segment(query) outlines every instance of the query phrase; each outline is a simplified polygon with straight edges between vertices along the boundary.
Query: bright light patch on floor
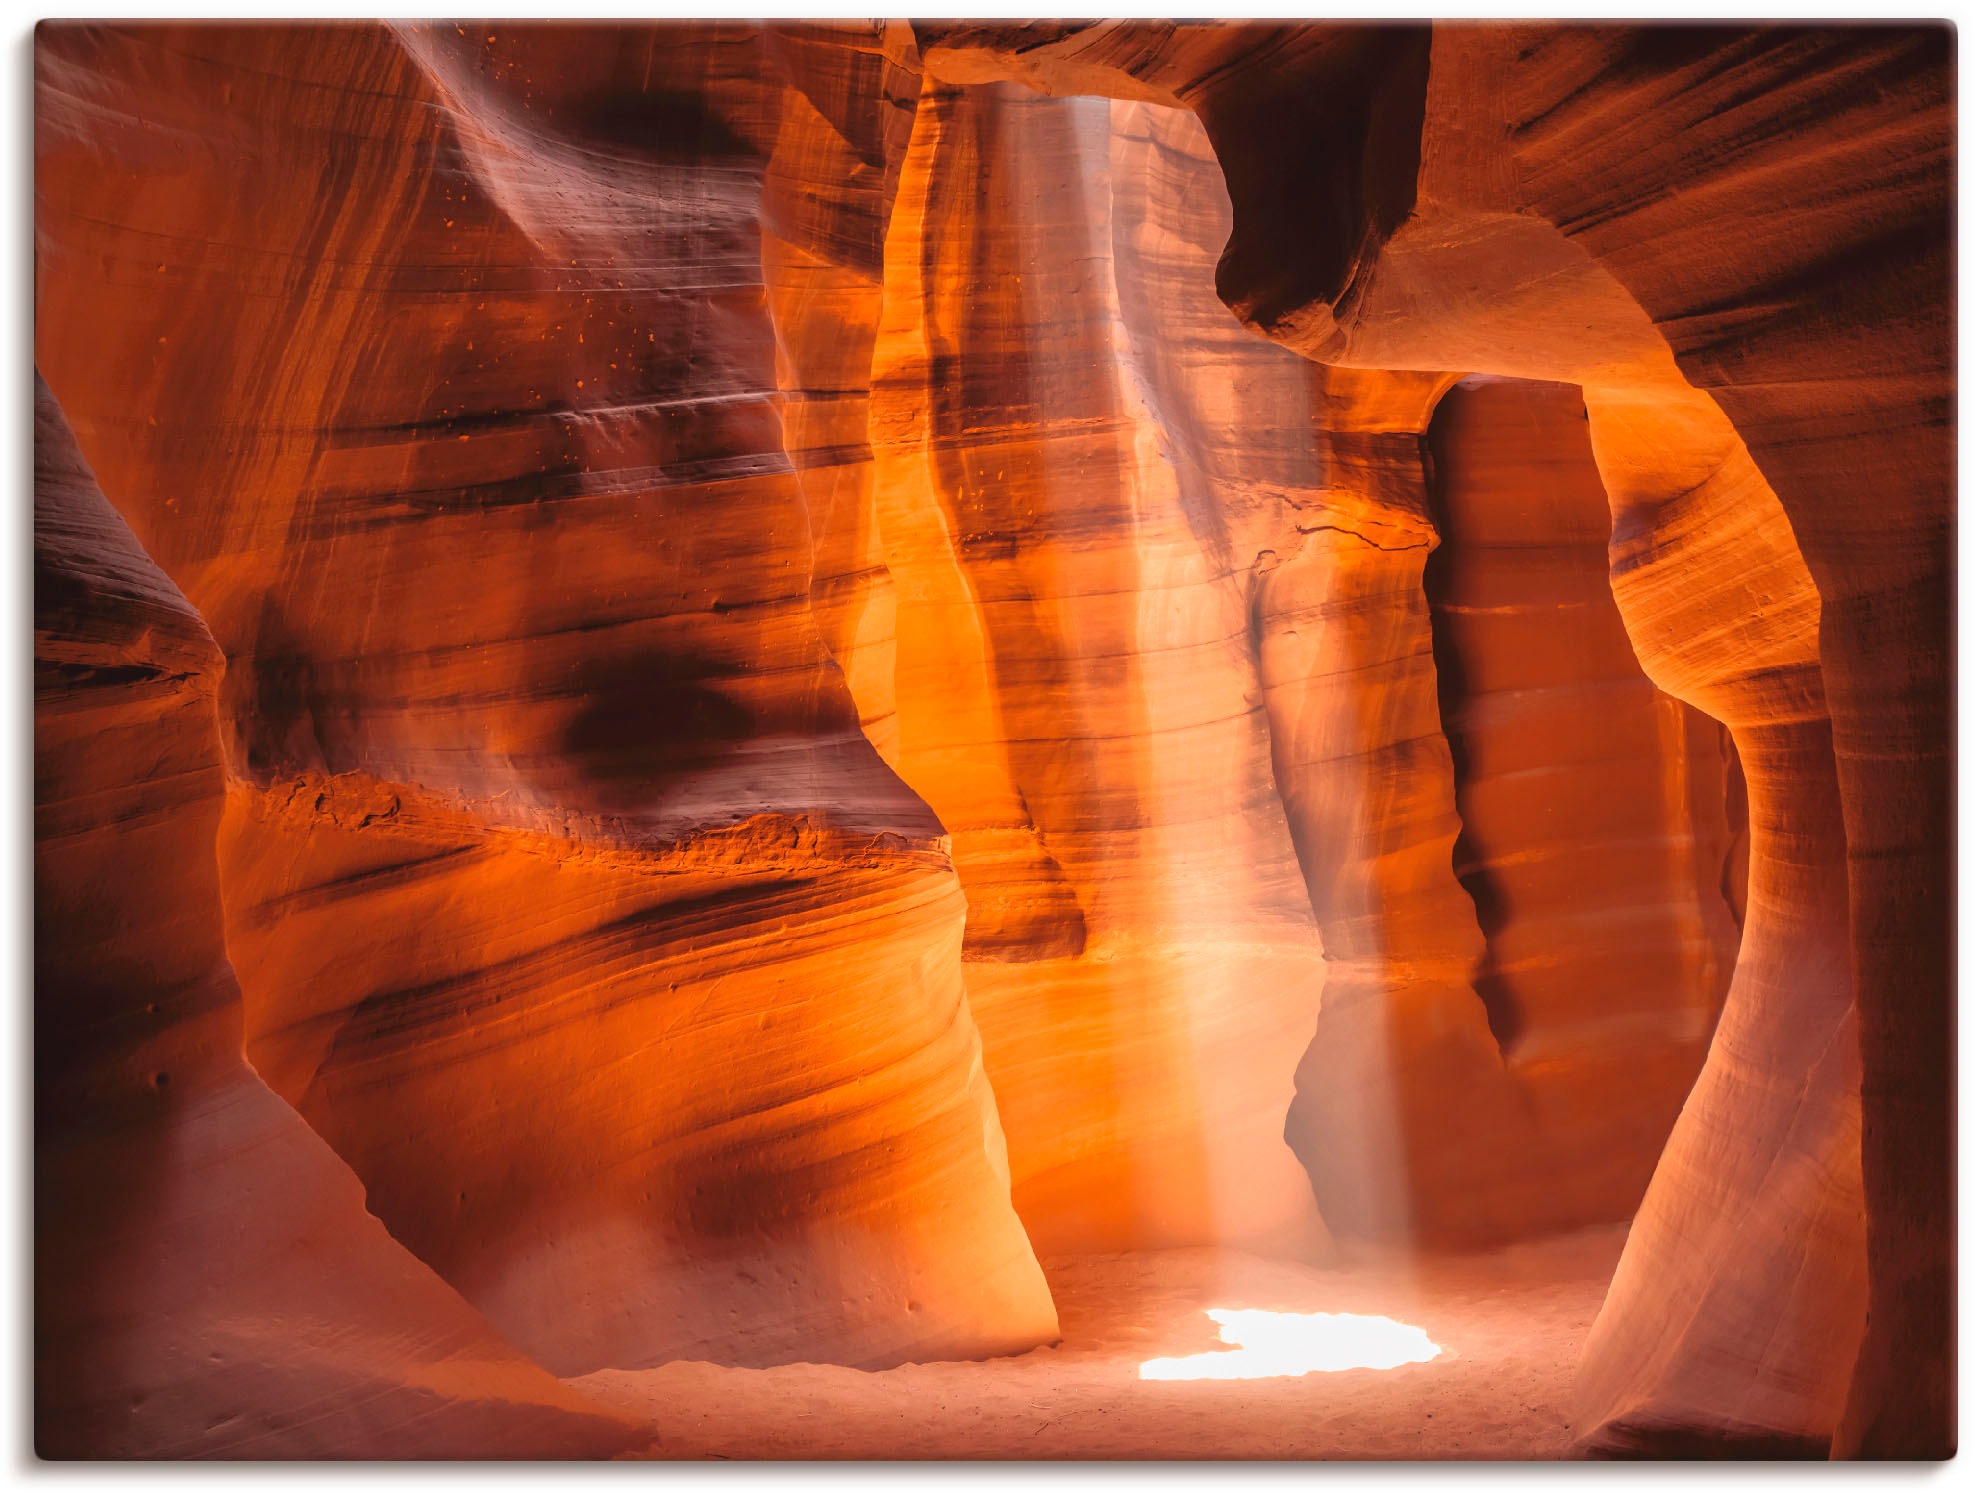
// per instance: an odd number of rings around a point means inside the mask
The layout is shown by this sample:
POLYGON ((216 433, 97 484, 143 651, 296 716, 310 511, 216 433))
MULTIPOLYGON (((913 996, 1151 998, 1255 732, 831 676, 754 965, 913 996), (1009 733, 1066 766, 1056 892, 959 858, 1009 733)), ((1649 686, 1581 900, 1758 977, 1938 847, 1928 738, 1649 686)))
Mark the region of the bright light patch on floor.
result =
POLYGON ((1253 1310, 1211 1309, 1206 1314, 1220 1325, 1220 1338, 1237 1351, 1217 1351, 1176 1358, 1156 1358, 1142 1363, 1139 1377, 1146 1380, 1246 1379, 1359 1369, 1388 1369, 1433 1359, 1442 1351, 1423 1330, 1382 1316, 1320 1313, 1300 1314, 1253 1310))

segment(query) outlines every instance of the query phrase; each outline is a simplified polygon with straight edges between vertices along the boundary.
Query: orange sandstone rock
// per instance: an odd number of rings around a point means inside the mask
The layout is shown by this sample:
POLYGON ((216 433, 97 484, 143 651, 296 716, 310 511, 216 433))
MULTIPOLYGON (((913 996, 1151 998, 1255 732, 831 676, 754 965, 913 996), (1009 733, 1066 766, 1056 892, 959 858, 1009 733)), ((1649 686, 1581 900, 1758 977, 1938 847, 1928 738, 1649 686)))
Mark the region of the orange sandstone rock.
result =
MULTIPOLYGON (((980 79, 1011 72, 1050 87, 1172 97, 1204 118, 1233 194, 1234 233, 1219 270, 1219 294, 1257 328, 1323 361, 1382 369, 1466 370, 1584 385, 1592 408, 1679 410, 1662 486, 1674 495, 1718 440, 1721 416, 1777 498, 1820 599, 1819 665, 1833 735, 1848 875, 1851 978, 1859 1007, 1869 1268, 1869 1327, 1835 1448, 1839 1454, 1944 1456, 1951 1447, 1950 980, 1948 676, 1950 35, 1942 28, 1447 26, 1368 31, 1312 26, 1228 53, 1211 28, 1042 23, 926 29, 921 40, 932 61, 951 46, 980 79), (1325 101, 1291 148, 1267 114, 1287 94, 1325 101), (1358 78, 1342 89, 1342 58, 1359 50, 1358 78)), ((1829 1313, 1795 1296, 1801 1263, 1827 1249, 1835 1224, 1810 1225, 1771 1266, 1720 1258, 1747 1275, 1745 1353, 1767 1358, 1782 1339, 1819 1336, 1829 1313)), ((1818 1053, 1783 1047, 1751 1059, 1775 1094, 1832 1086, 1818 1053)), ((1803 1195, 1781 1205, 1800 1220, 1849 1202, 1825 1166, 1784 1181, 1803 1195)), ((1704 616, 1637 651, 1649 654, 1725 634, 1727 620, 1704 616)), ((1793 761, 1795 799, 1820 805, 1824 770, 1819 747, 1793 761)), ((1820 1026, 1834 1014, 1821 979, 1807 1014, 1820 1026)), ((1626 1317, 1640 1288, 1625 1287, 1610 1305, 1626 1317)), ((1712 1162, 1721 1187, 1748 1161, 1712 1162)))
POLYGON ((1311 1249, 1323 1238, 1308 1181, 1280 1139, 1295 1064, 1319 1002, 1320 949, 1271 775, 1268 734, 1251 653, 1245 570, 1233 562, 1199 429, 1229 443, 1228 413, 1164 361, 1183 339, 1154 319, 1138 269, 1179 251, 1165 236, 1216 187, 1200 138, 1154 109, 930 82, 922 99, 889 233, 873 397, 877 527, 895 593, 897 768, 949 829, 969 909, 962 964, 1011 1146, 1015 1202, 1041 1250, 1111 1249, 1225 1241, 1311 1249))
POLYGON ((465 1301, 367 1215, 358 1179, 241 1060, 241 1003, 224 946, 214 839, 224 788, 215 700, 222 658, 197 614, 145 555, 98 489, 54 400, 37 380, 35 500, 35 880, 35 1449, 43 1458, 600 1457, 638 1447, 651 1432, 563 1386, 501 1339, 465 1301))
POLYGON ((254 1383, 206 1373, 118 1431, 130 1453, 436 1448, 496 1434, 603 1451, 625 1429, 562 1394, 454 1297, 566 1373, 689 1357, 878 1364, 1021 1350, 1058 1330, 1034 1248, 1516 1237, 1637 1212, 1614 1288, 1589 1342, 1576 1429, 1589 1449, 1941 1456, 1950 1449, 1950 32, 1938 27, 849 22, 826 26, 54 26, 37 35, 37 360, 71 424, 49 491, 84 492, 83 455, 129 533, 84 499, 37 512, 49 574, 90 578, 41 635, 37 942, 104 1018, 37 1024, 49 1321, 75 1321, 39 1372, 73 1446, 109 1403, 77 1388, 108 1348, 83 1276, 177 1280, 203 1224, 68 1187, 76 1156, 203 1201, 260 1195, 243 1261, 330 1229, 369 1241, 319 1292, 292 1267, 199 1276, 141 1351, 287 1310, 348 1320, 336 1369, 256 1337, 254 1383), (289 1398, 381 1388, 364 1432, 292 1416, 289 1398), (397 1242, 357 1231, 347 1165, 397 1242), (119 1036, 147 988, 167 1029, 119 1036), (161 814, 104 819, 97 783, 161 814))
MULTIPOLYGON (((1050 1298, 1018 1219, 957 957, 963 909, 938 822, 867 742, 813 612, 805 501, 783 445, 760 245, 767 159, 804 158, 791 129, 837 141, 752 28, 500 31, 491 42, 453 27, 57 30, 42 43, 42 310, 49 367, 110 494, 206 617, 230 662, 222 709, 234 787, 219 850, 231 945, 247 1002, 247 1055, 356 1170, 386 1227, 556 1372, 690 1357, 749 1363, 816 1357, 864 1365, 1024 1349, 1056 1334, 1050 1298), (632 129, 617 99, 636 97, 660 130, 632 129)), ((793 243, 830 244, 831 234, 789 223, 793 243)))
POLYGON ((1608 508, 1593 469, 1575 390, 1510 382, 1467 383, 1442 396, 1427 445, 1416 436, 1444 379, 1420 376, 1412 408, 1396 375, 1339 375, 1329 410, 1339 465, 1324 562, 1273 574, 1275 620, 1264 630, 1294 699, 1329 703, 1328 726, 1281 773, 1304 788, 1314 864, 1328 865, 1327 842, 1349 832, 1375 852, 1358 862, 1337 859, 1315 890, 1335 962, 1289 1127, 1335 1228, 1469 1247, 1632 1213, 1703 1053, 1730 970, 1736 932, 1721 889, 1730 843, 1719 732, 1708 719, 1658 692, 1639 670, 1608 589, 1608 508), (1389 709, 1374 710, 1356 688, 1376 666, 1389 709))

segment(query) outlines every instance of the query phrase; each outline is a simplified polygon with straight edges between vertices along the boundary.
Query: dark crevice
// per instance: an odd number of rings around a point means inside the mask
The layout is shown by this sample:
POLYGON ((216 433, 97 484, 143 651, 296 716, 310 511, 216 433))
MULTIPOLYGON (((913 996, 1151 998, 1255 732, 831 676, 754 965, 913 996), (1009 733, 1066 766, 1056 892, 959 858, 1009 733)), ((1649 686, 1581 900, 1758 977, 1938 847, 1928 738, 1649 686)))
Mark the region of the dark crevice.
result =
POLYGON ((1749 816, 1746 781, 1736 745, 1730 731, 1722 723, 1719 729, 1721 753, 1725 774, 1725 816, 1730 839, 1720 876, 1720 891, 1736 927, 1743 931, 1748 899, 1748 865, 1750 849, 1749 816))
POLYGON ((1470 977, 1502 1056, 1508 1055, 1524 1030, 1524 1019, 1509 981, 1498 973, 1490 951, 1511 918, 1506 895, 1465 824, 1465 808, 1475 773, 1464 727, 1464 710, 1471 691, 1448 611, 1456 575, 1457 557, 1444 482, 1437 462, 1434 418, 1432 441, 1426 442, 1425 465, 1429 516, 1440 539, 1425 561, 1423 583, 1429 618, 1440 722, 1452 759, 1453 804, 1460 826, 1452 851, 1452 872, 1473 904, 1486 947, 1470 977))

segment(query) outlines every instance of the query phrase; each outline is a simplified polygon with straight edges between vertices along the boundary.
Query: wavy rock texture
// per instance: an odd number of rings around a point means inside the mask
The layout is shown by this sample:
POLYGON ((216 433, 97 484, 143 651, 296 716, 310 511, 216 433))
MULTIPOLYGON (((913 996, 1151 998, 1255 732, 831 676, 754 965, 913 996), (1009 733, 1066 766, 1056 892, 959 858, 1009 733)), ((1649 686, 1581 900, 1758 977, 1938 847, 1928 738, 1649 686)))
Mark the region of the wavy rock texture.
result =
MULTIPOLYGON (((1862 1016, 1863 1172, 1869 1212, 1869 1329, 1835 1450, 1842 1454, 1944 1455, 1951 1443, 1949 955, 1947 690, 1950 360, 1948 350, 1949 40, 1944 29, 1731 31, 1545 28, 1438 30, 1433 40, 1414 217, 1372 251, 1357 238, 1352 291, 1336 299, 1325 337, 1312 307, 1294 336, 1319 356, 1411 367, 1412 341, 1433 338, 1435 364, 1584 383, 1592 402, 1691 409, 1695 434, 1667 459, 1678 472, 1714 442, 1711 415, 1678 393, 1678 379, 1710 395, 1779 499, 1820 599, 1819 656, 1847 843, 1852 975, 1862 1016)), ((1749 1431, 1806 1438, 1827 1390, 1794 1372, 1836 1321, 1830 1305, 1802 1294, 1800 1263, 1849 1226, 1832 1216, 1767 1269, 1758 1229, 1721 1269, 1746 1282, 1742 1357, 1794 1388, 1785 1422, 1749 1431)), ((1832 1084, 1823 1052, 1782 1043, 1759 1061, 1777 1103, 1832 1084)), ((1848 1198, 1831 1163, 1780 1176, 1803 1195, 1774 1205, 1803 1220, 1848 1198)), ((1716 1185, 1730 1189, 1785 1125, 1770 1114, 1754 1136, 1727 1133, 1716 1185)), ((1809 983, 1789 986, 1801 1020, 1826 1031, 1837 1017, 1821 967, 1809 983)), ((1661 1308, 1626 1285, 1612 1301, 1612 1319, 1661 1308)), ((1826 791, 1818 749, 1795 796, 1818 805, 1826 791)), ((1359 220, 1382 236, 1386 220, 1371 206, 1359 220)), ((1708 635, 1726 622, 1699 615, 1692 626, 1708 635)))
MULTIPOLYGON (((207 774, 166 840, 218 879, 156 902, 91 860, 46 882, 131 907, 130 938, 219 898, 226 931, 159 931, 219 1011, 225 957, 240 974, 244 1031, 201 1028, 212 1084, 246 1085, 240 1051, 350 1167, 388 1230, 538 1361, 563 1374, 661 1361, 884 1363, 1023 1350, 1058 1331, 1034 1251, 1220 1241, 1312 1251, 1335 1235, 1471 1244, 1638 1212, 1581 1374, 1578 1432, 1589 1450, 1936 1456, 1950 1451, 1950 32, 1943 28, 848 21, 825 27, 47 26, 37 35, 37 358, 108 498, 182 598, 155 647, 202 621, 227 661, 217 703, 227 805, 185 705, 162 752, 207 774)), ((499 1359, 542 1426, 601 1435, 525 1364, 499 1359)), ((46 690, 45 729, 136 684, 46 690)), ((122 1038, 94 1030, 39 1060, 91 1072, 122 1038)), ((309 1140, 256 1085, 269 1132, 309 1140)))
POLYGON ((358 1180, 241 1059, 240 998, 223 946, 220 889, 213 848, 224 786, 215 702, 223 660, 198 615, 148 558, 98 489, 53 398, 36 383, 35 557, 36 1096, 35 1447, 43 1458, 193 1457, 267 1459, 366 1453, 378 1457, 591 1457, 615 1455, 648 1439, 642 1426, 589 1403, 523 1357, 366 1214, 358 1180))
POLYGON ((1851 1362, 1835 1348, 1860 1333, 1866 1298, 1858 1065, 1848 960, 1847 865, 1828 719, 1816 646, 1820 600, 1781 507, 1731 430, 1700 395, 1668 405, 1590 401, 1591 428, 1616 519, 1611 551, 1613 593, 1658 682, 1728 723, 1738 749, 1751 827, 1738 964, 1710 1054, 1660 1161, 1587 1351, 1578 1407, 1585 1444, 1598 1451, 1641 1454, 1710 1453, 1731 1444, 1764 1454, 1821 1455, 1842 1412, 1851 1362))
POLYGON ((1443 394, 1427 442, 1420 436, 1445 377, 1333 373, 1325 417, 1336 462, 1322 549, 1272 573, 1261 596, 1261 630, 1286 724, 1280 776, 1303 820, 1332 962, 1316 1040, 1303 1065, 1288 1134, 1314 1176, 1333 1228, 1471 1247, 1633 1213, 1700 1060, 1729 977, 1737 935, 1720 887, 1731 845, 1719 732, 1707 718, 1654 689, 1637 666, 1608 588, 1608 513, 1573 389, 1488 381, 1443 394), (1369 852, 1328 866, 1328 846, 1347 841, 1369 852), (1368 709, 1359 692, 1375 670, 1385 709, 1368 709))
MULTIPOLYGON (((1234 567, 1199 430, 1228 428, 1162 360, 1167 329, 1124 286, 1148 290, 1143 263, 1165 264, 1192 186, 1214 201, 1215 174, 1172 111, 931 83, 922 100, 890 230, 873 399, 877 522, 896 593, 898 769, 949 827, 969 908, 963 966, 1011 1146, 1015 1203, 1043 1251, 1320 1237, 1310 1186, 1279 1138, 1295 1063, 1319 1004, 1319 943, 1271 778, 1269 740, 1250 654, 1244 571, 1234 567)), ((1295 457, 1312 438, 1293 428, 1295 457)))
MULTIPOLYGON (((1461 26, 1358 32, 1303 27, 1230 54, 1208 29, 1044 22, 1035 27, 934 27, 921 37, 931 61, 984 78, 1010 72, 1052 87, 1175 97, 1204 118, 1231 187, 1235 230, 1219 270, 1219 293, 1257 328, 1328 363, 1483 372, 1584 385, 1592 406, 1683 412, 1668 469, 1680 475, 1714 447, 1721 413, 1778 499, 1820 599, 1819 657, 1847 846, 1851 975, 1862 1014, 1863 1168, 1869 1219, 1869 1323, 1836 1453, 1945 1456, 1951 1447, 1950 978, 1948 679, 1951 370, 1949 353, 1950 33, 1940 26, 1879 29, 1461 26), (1348 104, 1290 147, 1264 108, 1284 92, 1348 104), (1359 51, 1362 74, 1387 78, 1379 106, 1340 88, 1342 53, 1359 51), (1375 162, 1387 191, 1353 191, 1375 162)), ((1796 1274, 1756 1269, 1738 1354, 1771 1377, 1827 1324, 1791 1308, 1796 1274)), ((1788 1049, 1758 1059, 1782 1099, 1818 1078, 1814 1054, 1788 1049)), ((1790 1217, 1823 1210, 1824 1181, 1804 1175, 1790 1217)), ((1825 790, 1817 753, 1794 790, 1818 803, 1825 790)), ((1625 1288, 1611 1306, 1655 1317, 1655 1305, 1625 1288)), ((1725 1138, 1727 1185, 1748 1141, 1725 1138)), ((1821 1024, 1829 996, 1819 980, 1808 1013, 1821 1024)), ((1731 619, 1696 618, 1697 636, 1723 631, 1731 619)), ((1804 1398, 1779 1432, 1806 1431, 1804 1398)))
POLYGON ((1821 598, 1820 660, 1834 743, 1848 856, 1852 969, 1859 1011, 1870 1272, 1869 1329, 1835 1448, 1844 1455, 1947 1456, 1953 1443, 1950 639, 1952 449, 1950 27, 1866 31, 1782 29, 1749 39, 1704 29, 1628 42, 1662 66, 1631 84, 1629 44, 1558 34, 1514 123, 1548 114, 1554 127, 1531 132, 1518 166, 1537 203, 1631 291, 1670 342, 1680 368, 1726 412, 1781 501, 1821 598), (1596 171, 1584 144, 1598 135, 1608 155, 1596 171), (1737 244, 1733 264, 1707 246, 1737 244))
MULTIPOLYGON (((874 753, 812 615, 805 502, 783 446, 760 242, 766 199, 785 204, 789 251, 823 252, 887 173, 844 178, 815 106, 782 83, 772 42, 749 28, 480 33, 447 27, 59 31, 42 41, 42 303, 51 385, 67 389, 106 488, 208 620, 230 660, 223 709, 236 783, 220 845, 231 945, 246 997, 248 1056, 356 1170, 383 1222, 539 1360, 564 1374, 687 1356, 748 1363, 820 1356, 863 1365, 1026 1348, 1056 1332, 1051 1301, 1017 1217, 956 954, 963 908, 936 820, 874 753), (808 171, 832 175, 847 210, 800 190, 808 171)), ((847 109, 886 63, 875 45, 810 89, 847 109)))
MULTIPOLYGON (((1947 115, 1943 32, 1537 30, 1438 33, 1433 51, 1416 220, 1356 270, 1360 285, 1337 345, 1351 356, 1397 359, 1393 330, 1422 325, 1425 290, 1438 266, 1499 290, 1489 301, 1467 297, 1476 368, 1574 380, 1589 388, 1598 460, 1611 410, 1655 410, 1665 431, 1665 491, 1682 492, 1742 446, 1781 504, 1818 594, 1823 696, 1833 722, 1848 856, 1855 996, 1864 1012, 1864 1177, 1870 1205, 1870 1329, 1838 1452, 1940 1454, 1950 1374, 1945 1004, 1945 990, 1943 620, 1930 598, 1943 592, 1949 368, 1944 346, 1947 115), (1559 228, 1559 274, 1545 275, 1533 229, 1507 227, 1508 209, 1559 228), (1567 275, 1588 286, 1573 321, 1557 313, 1567 275), (1681 390, 1679 380, 1708 393, 1738 434, 1724 442, 1713 410, 1681 390), (1883 492, 1874 539, 1864 529, 1866 483, 1883 492), (1903 1369, 1889 1360, 1893 1331, 1911 1343, 1903 1369), (1520 312, 1522 333, 1496 330, 1509 309, 1520 312), (1510 157, 1493 164, 1486 142, 1505 139, 1510 157), (1877 638, 1906 656, 1901 664, 1862 640, 1877 638), (1877 327, 1873 343, 1840 329, 1877 327), (1835 328, 1815 349, 1808 329, 1835 328)), ((1820 1440, 1828 1387, 1799 1373, 1839 1320, 1831 1302, 1803 1292, 1803 1260, 1819 1260, 1851 1226, 1832 1212, 1851 1192, 1830 1162, 1780 1173, 1771 1208, 1786 1220, 1821 1219, 1767 1269, 1761 1229, 1720 1262, 1744 1322, 1719 1318, 1709 1335, 1787 1393, 1779 1419, 1744 1433, 1820 1440)), ((1794 1122, 1772 1107, 1723 1130, 1716 1186, 1733 1190, 1794 1122)), ((1823 1051, 1781 1042, 1759 1063, 1775 1106, 1837 1082, 1823 1051)), ((1798 1004, 1767 1019, 1833 1030, 1833 982, 1816 954, 1809 980, 1759 982, 1798 1004)), ((1792 793, 1818 810, 1804 833, 1823 859, 1824 760, 1817 747, 1792 793)), ((1642 1340, 1654 1340, 1659 1302, 1624 1285, 1610 1304, 1612 1322, 1643 1311, 1642 1340)), ((1724 1066, 1754 1066, 1740 1023, 1726 1029, 1724 1066)), ((1693 634, 1709 638, 1737 617, 1694 612, 1693 634)), ((1691 1208, 1702 1232, 1715 1189, 1695 1185, 1691 1208)), ((1777 956, 1749 937, 1745 957, 1761 967, 1777 956)), ((1639 646, 1653 671, 1671 636, 1639 646)), ((1801 912, 1810 922, 1834 910, 1817 896, 1801 912)), ((1716 583, 1702 564, 1689 588, 1716 583)))

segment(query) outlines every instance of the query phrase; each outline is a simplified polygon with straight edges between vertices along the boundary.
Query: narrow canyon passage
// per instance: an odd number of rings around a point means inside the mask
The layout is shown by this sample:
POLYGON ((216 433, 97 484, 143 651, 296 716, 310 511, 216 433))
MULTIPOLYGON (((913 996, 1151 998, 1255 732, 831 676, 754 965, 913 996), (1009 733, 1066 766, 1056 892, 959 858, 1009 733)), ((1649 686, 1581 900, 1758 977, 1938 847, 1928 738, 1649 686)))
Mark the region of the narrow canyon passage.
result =
POLYGON ((1439 1457, 1936 1454, 1931 1357, 1895 1367, 1888 1344, 1940 1278, 1930 1179, 1868 1117, 1931 1115, 1893 1076, 1925 1016, 1893 1008, 1905 885, 1932 903, 1935 630, 1920 623, 1895 690, 1884 633, 1849 642, 1835 618, 1932 617, 1930 440, 1945 422, 1925 327, 1911 375, 1851 365, 1874 306, 1787 381, 1772 320, 1740 356, 1700 332, 1711 290, 1656 258, 1678 227, 1619 236, 1664 157, 1586 150, 1585 201, 1561 164, 1621 111, 1680 114, 1742 67, 1779 95, 1686 189, 1719 209, 1753 170, 1846 263, 1850 232, 1801 179, 1813 129, 1850 197, 1933 223, 1943 106, 1930 31, 1741 38, 1630 29, 846 22, 656 26, 50 26, 37 36, 37 1439, 44 1456, 1439 1457), (1917 524, 1851 560, 1821 461, 1860 471, 1859 403, 1924 445, 1880 454, 1917 524), (1808 112, 1835 97, 1918 151, 1859 159, 1808 112), (216 1252, 210 1219, 253 1220, 216 1252))

